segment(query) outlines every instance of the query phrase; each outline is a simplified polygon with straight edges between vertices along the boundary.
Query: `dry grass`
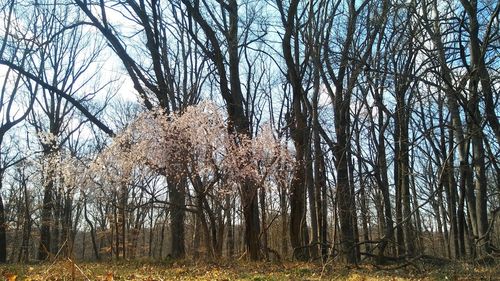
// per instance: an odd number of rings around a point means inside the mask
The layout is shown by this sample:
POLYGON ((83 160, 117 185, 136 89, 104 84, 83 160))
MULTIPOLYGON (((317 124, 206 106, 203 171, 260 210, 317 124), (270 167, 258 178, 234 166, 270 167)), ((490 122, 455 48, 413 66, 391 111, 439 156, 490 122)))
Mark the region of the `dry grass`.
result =
POLYGON ((150 262, 146 261, 86 263, 74 263, 68 260, 50 264, 26 265, 13 264, 0 266, 4 280, 103 280, 107 281, 118 280, 142 280, 146 281, 161 280, 297 280, 349 280, 353 281, 370 280, 500 280, 500 266, 474 266, 462 263, 451 263, 445 266, 435 266, 427 264, 417 264, 413 266, 396 269, 382 269, 367 265, 351 268, 339 265, 325 265, 309 263, 290 262, 280 263, 264 263, 224 261, 213 263, 189 261, 175 262, 150 262))

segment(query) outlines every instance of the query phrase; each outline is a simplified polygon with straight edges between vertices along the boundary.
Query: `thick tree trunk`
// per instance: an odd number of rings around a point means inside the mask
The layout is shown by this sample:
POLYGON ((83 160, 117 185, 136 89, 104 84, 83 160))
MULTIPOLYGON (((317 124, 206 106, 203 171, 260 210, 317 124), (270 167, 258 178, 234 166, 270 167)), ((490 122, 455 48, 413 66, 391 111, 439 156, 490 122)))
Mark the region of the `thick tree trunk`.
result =
MULTIPOLYGON (((305 135, 304 131, 305 127, 305 118, 302 116, 295 116, 296 123, 300 123, 293 126, 292 137, 296 151, 295 157, 297 162, 291 184, 290 205, 290 240, 293 251, 294 258, 301 260, 309 260, 309 252, 307 247, 305 247, 307 243, 303 236, 305 228, 306 230, 305 193, 306 189, 305 182, 305 169, 304 165, 305 143, 305 135), (302 129, 299 133, 298 128, 302 129)), ((294 114, 298 114, 296 110, 294 114)))
POLYGON ((309 260, 309 253, 307 237, 306 216, 306 159, 305 155, 308 150, 309 142, 306 114, 302 102, 303 97, 302 78, 299 72, 299 66, 293 52, 297 50, 298 46, 295 43, 292 49, 292 34, 297 31, 295 20, 299 1, 295 0, 290 3, 287 13, 285 12, 281 1, 277 2, 282 15, 285 31, 282 42, 282 46, 283 54, 287 68, 287 78, 292 90, 292 114, 288 119, 290 126, 290 133, 296 152, 295 156, 296 162, 293 176, 291 184, 290 203, 290 240, 293 251, 294 258, 301 260, 309 260))
POLYGON ((395 95, 396 103, 394 119, 395 127, 394 137, 395 143, 395 161, 394 165, 395 171, 394 175, 397 193, 396 203, 398 226, 398 245, 403 251, 398 254, 405 254, 412 257, 415 253, 415 240, 412 218, 410 183, 410 178, 409 131, 409 127, 412 90, 410 89, 411 81, 409 78, 413 70, 415 52, 413 48, 413 42, 411 39, 403 44, 409 47, 407 51, 400 51, 397 58, 393 59, 394 68, 399 70, 394 76, 395 84, 395 95))
MULTIPOLYGON (((478 237, 477 244, 482 255, 491 253, 491 245, 490 236, 488 230, 487 203, 487 181, 485 169, 485 156, 483 140, 483 129, 481 128, 482 118, 482 114, 479 108, 480 102, 479 83, 483 86, 482 91, 486 93, 486 119, 492 128, 497 140, 500 141, 500 126, 496 115, 494 111, 494 106, 491 101, 492 94, 491 81, 485 65, 485 61, 479 37, 479 27, 477 5, 476 1, 469 2, 462 0, 463 5, 469 16, 470 48, 472 73, 469 83, 470 97, 468 104, 469 123, 471 136, 473 155, 473 166, 475 174, 475 180, 474 191, 469 191, 476 193, 475 207, 477 216, 476 221, 477 230, 476 234, 478 237)), ((474 209, 471 204, 469 209, 474 209)))
POLYGON ((243 213, 245 221, 245 245, 248 256, 250 260, 255 261, 261 259, 260 250, 260 222, 258 204, 257 191, 254 187, 250 186, 249 189, 254 190, 245 192, 248 197, 244 202, 243 209, 243 213))
POLYGON ((334 115, 335 130, 337 141, 335 148, 335 164, 337 172, 337 186, 336 197, 338 209, 338 215, 340 223, 340 250, 342 259, 346 262, 351 264, 356 263, 355 240, 353 222, 355 201, 349 181, 348 157, 347 156, 349 144, 349 119, 350 117, 349 106, 350 97, 344 93, 343 89, 338 87, 334 103, 335 110, 334 115))
POLYGON ((185 213, 184 209, 185 203, 185 182, 176 183, 172 180, 170 180, 168 185, 169 189, 170 207, 171 220, 170 224, 171 238, 171 256, 174 258, 183 258, 185 255, 185 240, 184 221, 185 213))
POLYGON ((485 155, 481 129, 479 125, 479 121, 481 117, 481 114, 479 110, 479 94, 475 90, 473 95, 477 96, 475 101, 471 101, 471 108, 468 109, 473 114, 472 118, 473 120, 471 126, 472 143, 473 153, 473 164, 475 175, 474 191, 470 191, 476 193, 475 207, 477 216, 477 244, 481 255, 490 254, 491 252, 491 247, 490 236, 488 230, 487 205, 487 180, 485 170, 485 161, 484 159, 485 155))

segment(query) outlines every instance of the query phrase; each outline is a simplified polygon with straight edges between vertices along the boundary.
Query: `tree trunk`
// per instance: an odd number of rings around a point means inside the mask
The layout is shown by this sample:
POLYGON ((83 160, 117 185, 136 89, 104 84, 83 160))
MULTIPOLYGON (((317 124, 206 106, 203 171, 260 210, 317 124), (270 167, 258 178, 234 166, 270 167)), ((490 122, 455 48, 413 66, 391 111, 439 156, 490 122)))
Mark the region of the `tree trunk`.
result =
MULTIPOLYGON (((357 210, 355 205, 351 206, 353 210, 352 215, 353 215, 352 219, 353 219, 352 223, 353 227, 354 239, 355 247, 354 249, 357 261, 361 260, 360 252, 359 235, 359 228, 358 223, 357 210)), ((355 192, 354 170, 354 164, 352 159, 352 155, 351 151, 347 151, 347 156, 349 175, 349 185, 351 189, 351 193, 353 197, 355 197, 356 191, 355 192)), ((349 127, 351 127, 350 124, 349 127)))
POLYGON ((23 218, 23 230, 21 247, 18 259, 18 262, 27 263, 29 260, 29 244, 31 233, 31 227, 32 225, 30 209, 30 203, 29 196, 27 188, 26 179, 24 178, 24 174, 21 174, 21 178, 22 182, 21 183, 23 190, 23 198, 24 202, 23 211, 24 211, 23 218))
POLYGON ((442 176, 442 181, 447 197, 448 213, 450 220, 450 242, 452 257, 456 259, 460 258, 459 247, 458 227, 457 220, 457 201, 456 190, 457 186, 454 174, 453 164, 454 160, 454 144, 453 142, 454 134, 452 129, 449 130, 449 141, 447 142, 445 138, 446 135, 445 122, 443 115, 442 103, 439 104, 439 116, 441 140, 440 141, 441 145, 440 146, 441 151, 446 151, 446 146, 448 143, 448 148, 445 161, 442 176))
POLYGON ((262 247, 264 259, 269 262, 268 240, 267 218, 266 205, 266 195, 265 188, 261 188, 260 193, 261 216, 262 217, 261 221, 262 227, 262 247))
POLYGON ((335 131, 337 138, 337 143, 335 147, 335 164, 337 171, 337 190, 336 194, 338 210, 338 214, 340 222, 340 240, 341 246, 340 250, 343 260, 348 263, 352 264, 356 263, 355 241, 353 223, 353 215, 355 203, 354 194, 352 194, 352 189, 349 183, 348 158, 347 156, 349 144, 348 126, 350 117, 349 110, 349 97, 344 97, 344 92, 339 88, 335 97, 335 131))
POLYGON ((230 259, 234 256, 234 249, 235 245, 234 240, 234 232, 233 215, 233 211, 232 213, 233 206, 230 193, 226 196, 226 210, 227 232, 227 254, 230 259))
MULTIPOLYGON (((62 210, 61 201, 62 203, 61 194, 61 188, 54 188, 53 197, 53 216, 51 228, 52 229, 51 238, 52 238, 51 245, 51 254, 55 256, 59 251, 61 243, 60 234, 61 236, 60 226, 61 228, 61 220, 62 210)), ((61 185, 60 181, 58 185, 61 185)))
POLYGON ((88 215, 87 207, 87 203, 85 195, 84 196, 84 217, 90 228, 90 232, 92 245, 93 250, 95 259, 99 261, 100 260, 99 247, 98 247, 96 238, 95 229, 93 224, 88 215))
MULTIPOLYGON (((384 119, 383 108, 383 98, 381 94, 379 94, 377 99, 378 113, 379 111, 377 124, 379 125, 377 152, 377 162, 375 168, 375 177, 377 181, 377 185, 382 194, 383 204, 385 232, 382 240, 379 246, 378 259, 378 263, 382 263, 385 250, 389 242, 393 240, 394 234, 394 225, 389 188, 389 182, 387 172, 387 166, 386 149, 384 132, 386 127, 384 119)), ((397 243, 395 248, 397 252, 398 247, 397 243)))
POLYGON ((326 174, 323 152, 321 146, 319 132, 319 123, 317 117, 317 105, 313 111, 315 112, 313 116, 314 122, 316 128, 313 132, 314 136, 314 150, 315 154, 314 159, 314 182, 315 188, 316 204, 318 220, 319 241, 321 244, 321 255, 324 262, 327 258, 328 254, 328 227, 327 216, 328 214, 326 174))
POLYGON ((295 156, 296 162, 290 189, 290 240, 293 251, 294 258, 301 260, 309 260, 308 242, 305 237, 307 232, 306 221, 306 162, 306 152, 309 146, 308 137, 309 139, 306 117, 302 102, 303 97, 302 78, 299 72, 299 66, 292 52, 297 50, 297 44, 294 45, 295 49, 292 48, 292 34, 298 32, 295 22, 299 0, 295 0, 290 3, 287 13, 285 12, 281 1, 277 2, 282 16, 285 32, 283 36, 282 45, 283 54, 287 69, 287 79, 291 86, 292 94, 292 112, 287 121, 290 125, 290 133, 296 152, 295 156))
POLYGON ((127 214, 128 192, 127 183, 122 183, 120 198, 120 205, 119 209, 120 213, 119 215, 120 221, 120 233, 122 245, 122 258, 126 260, 128 252, 127 246, 128 248, 127 233, 127 214))
MULTIPOLYGON (((243 212, 245 223, 245 243, 247 254, 250 260, 255 261, 261 259, 260 252, 260 222, 258 206, 257 190, 253 187, 250 186, 249 188, 254 190, 250 192, 248 191, 244 193, 250 198, 246 198, 243 203, 243 212)), ((249 182, 244 185, 248 186, 249 182)))
POLYGON ((185 213, 184 209, 185 203, 185 182, 176 183, 172 180, 169 180, 169 185, 168 183, 169 191, 170 205, 171 221, 170 225, 171 237, 171 256, 174 258, 183 258, 185 255, 185 240, 184 221, 185 213))
MULTIPOLYGON (((482 114, 479 108, 480 102, 479 83, 483 86, 482 91, 487 93, 486 108, 489 109, 486 113, 487 119, 495 134, 497 141, 500 141, 500 127, 498 123, 497 115, 495 114, 493 105, 489 99, 492 95, 491 83, 487 69, 486 69, 484 56, 482 53, 479 37, 479 25, 477 15, 477 2, 473 1, 469 2, 462 0, 463 5, 469 16, 470 48, 470 56, 472 72, 470 74, 471 78, 469 82, 470 99, 468 103, 469 122, 471 137, 473 154, 473 166, 475 174, 475 181, 474 190, 469 192, 476 192, 475 205, 477 230, 476 234, 478 237, 477 243, 481 254, 490 254, 492 250, 488 228, 487 205, 487 182, 484 156, 483 129, 481 128, 482 118, 482 114)), ((469 209, 474 209, 471 204, 469 209)))
POLYGON ((279 196, 280 201, 281 221, 281 234, 282 232, 281 239, 281 253, 284 257, 288 256, 288 238, 287 240, 288 235, 287 230, 288 232, 288 213, 287 206, 286 185, 284 181, 280 180, 279 185, 279 191, 280 189, 279 196))
POLYGON ((317 198, 314 180, 313 165, 312 152, 309 144, 308 147, 305 157, 306 166, 305 164, 306 172, 306 181, 309 203, 309 207, 311 227, 310 255, 313 260, 317 259, 319 255, 319 246, 318 244, 319 240, 318 215, 317 202, 318 196, 317 198))
MULTIPOLYGON (((369 235, 368 219, 368 200, 366 192, 366 186, 364 176, 362 170, 362 166, 361 161, 359 158, 357 162, 358 169, 358 173, 360 188, 360 204, 362 224, 363 234, 363 238, 364 242, 370 241, 369 235)), ((359 127, 356 121, 356 145, 358 153, 361 153, 360 132, 359 127)), ((364 243, 364 252, 369 253, 370 251, 370 243, 364 243)))
MULTIPOLYGON (((466 225, 467 225, 465 217, 466 215, 464 209, 466 200, 468 207, 468 219, 472 222, 476 221, 475 200, 472 181, 473 175, 471 168, 468 162, 468 141, 465 137, 464 128, 461 118, 458 100, 459 93, 453 87, 453 80, 451 76, 452 71, 449 68, 446 61, 446 56, 440 28, 440 16, 437 1, 432 1, 432 10, 434 17, 433 30, 428 30, 431 35, 433 42, 436 46, 437 57, 440 65, 440 73, 443 78, 445 87, 444 89, 446 96, 448 109, 450 112, 452 126, 458 149, 459 170, 460 178, 460 182, 459 186, 462 199, 458 207, 458 220, 460 232, 462 237, 465 233, 466 225)), ((475 224, 470 225, 475 234, 475 224)))
MULTIPOLYGON (((6 227, 5 212, 2 195, 0 193, 0 263, 6 263, 7 259, 7 251, 6 244, 7 246, 6 227)), ((1 190, 1 183, 0 184, 0 192, 1 190)), ((2 179, 0 176, 0 183, 2 179)))
POLYGON ((475 178, 474 191, 470 191, 476 193, 476 198, 475 205, 477 217, 477 230, 476 234, 478 238, 477 243, 481 255, 490 254, 491 252, 490 236, 488 230, 487 205, 487 180, 485 171, 484 148, 481 129, 479 124, 481 116, 479 109, 479 94, 476 87, 473 92, 473 101, 470 102, 469 112, 472 113, 471 128, 473 155, 473 165, 475 173, 475 178))
POLYGON ((309 255, 308 248, 304 246, 307 245, 303 235, 306 228, 305 205, 305 170, 304 163, 305 135, 304 131, 305 123, 303 116, 297 117, 296 115, 295 119, 298 124, 300 119, 300 125, 294 125, 292 137, 296 151, 296 155, 295 157, 297 162, 291 184, 290 205, 290 240, 293 251, 294 258, 301 260, 309 260, 309 255), (302 128, 302 132, 297 132, 298 128, 302 128))
POLYGON ((49 257, 49 253, 51 248, 51 231, 50 231, 53 220, 52 219, 52 215, 53 197, 52 199, 53 185, 54 183, 52 177, 52 173, 48 172, 46 176, 46 183, 44 186, 44 193, 42 207, 41 219, 40 240, 38 252, 38 260, 45 260, 49 257))

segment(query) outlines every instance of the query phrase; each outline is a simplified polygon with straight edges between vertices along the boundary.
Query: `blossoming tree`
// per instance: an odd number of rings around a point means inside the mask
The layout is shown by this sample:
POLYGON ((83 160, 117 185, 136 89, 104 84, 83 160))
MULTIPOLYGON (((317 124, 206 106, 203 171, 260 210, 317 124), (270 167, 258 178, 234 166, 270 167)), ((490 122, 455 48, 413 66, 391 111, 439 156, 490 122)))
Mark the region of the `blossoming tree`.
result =
POLYGON ((182 112, 167 114, 161 109, 144 112, 115 138, 113 143, 99 155, 92 167, 92 174, 99 174, 101 179, 119 183, 126 185, 138 171, 146 167, 164 176, 167 180, 174 181, 176 186, 191 191, 194 195, 195 207, 194 211, 201 224, 202 231, 206 241, 210 241, 208 248, 209 255, 218 256, 222 255, 222 237, 224 229, 224 223, 222 218, 215 216, 213 209, 214 204, 221 204, 225 195, 238 192, 242 205, 250 199, 243 197, 247 194, 257 194, 243 189, 249 180, 255 183, 252 188, 256 190, 281 177, 287 177, 293 166, 293 159, 285 144, 274 136, 270 126, 263 126, 258 136, 252 139, 245 136, 237 136, 229 130, 224 114, 214 103, 203 102, 198 105, 188 107, 182 112))

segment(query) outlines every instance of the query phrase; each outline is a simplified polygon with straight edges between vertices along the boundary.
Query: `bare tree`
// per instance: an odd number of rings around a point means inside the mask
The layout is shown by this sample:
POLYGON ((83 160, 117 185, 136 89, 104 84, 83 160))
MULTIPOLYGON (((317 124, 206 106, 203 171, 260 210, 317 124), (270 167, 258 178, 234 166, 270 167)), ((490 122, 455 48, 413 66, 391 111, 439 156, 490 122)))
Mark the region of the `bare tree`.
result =
MULTIPOLYGON (((23 121, 29 113, 33 105, 34 98, 34 94, 31 95, 25 91, 21 75, 8 68, 2 78, 0 97, 0 150, 1 154, 0 161, 0 193, 2 190, 2 185, 5 171, 10 167, 15 165, 21 161, 24 156, 19 153, 8 153, 7 148, 11 145, 7 139, 7 132, 23 121), (27 105, 22 105, 23 98, 27 105)), ((29 53, 34 44, 24 46, 12 36, 13 31, 16 27, 15 16, 16 18, 15 5, 15 1, 10 1, 0 8, 5 20, 3 23, 5 30, 1 43, 0 50, 0 58, 4 59, 12 63, 25 64, 29 53), (20 49, 20 54, 16 52, 20 49)), ((6 231, 7 223, 5 217, 5 210, 2 196, 0 195, 0 263, 5 263, 7 258, 7 250, 6 231)))

